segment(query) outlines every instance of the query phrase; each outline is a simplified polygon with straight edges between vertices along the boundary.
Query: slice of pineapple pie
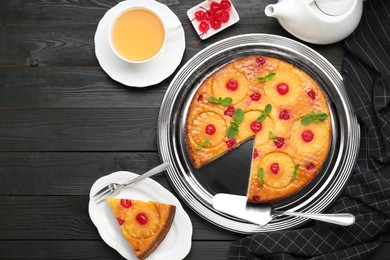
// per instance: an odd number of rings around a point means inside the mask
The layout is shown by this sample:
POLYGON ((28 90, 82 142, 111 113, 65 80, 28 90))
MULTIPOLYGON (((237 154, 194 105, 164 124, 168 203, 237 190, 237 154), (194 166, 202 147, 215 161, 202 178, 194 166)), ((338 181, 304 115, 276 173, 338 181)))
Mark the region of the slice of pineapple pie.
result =
POLYGON ((132 248, 134 253, 138 259, 144 259, 152 253, 160 244, 164 239, 170 229, 174 219, 176 208, 174 205, 165 204, 152 201, 145 201, 125 199, 115 198, 107 198, 106 200, 111 208, 113 213, 115 216, 122 232, 132 248))

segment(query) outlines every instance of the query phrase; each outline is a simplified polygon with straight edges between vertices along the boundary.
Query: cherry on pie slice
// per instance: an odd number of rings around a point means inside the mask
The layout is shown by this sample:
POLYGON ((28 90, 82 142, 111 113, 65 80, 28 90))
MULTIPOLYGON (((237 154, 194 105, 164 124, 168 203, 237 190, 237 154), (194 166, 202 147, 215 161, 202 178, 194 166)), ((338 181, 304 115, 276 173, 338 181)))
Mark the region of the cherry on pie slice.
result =
POLYGON ((115 198, 107 198, 106 200, 117 220, 121 230, 124 236, 127 240, 132 248, 134 253, 138 259, 144 259, 150 255, 161 243, 165 238, 171 227, 174 219, 176 208, 174 205, 167 204, 150 201, 145 202, 145 201, 125 199, 115 198))

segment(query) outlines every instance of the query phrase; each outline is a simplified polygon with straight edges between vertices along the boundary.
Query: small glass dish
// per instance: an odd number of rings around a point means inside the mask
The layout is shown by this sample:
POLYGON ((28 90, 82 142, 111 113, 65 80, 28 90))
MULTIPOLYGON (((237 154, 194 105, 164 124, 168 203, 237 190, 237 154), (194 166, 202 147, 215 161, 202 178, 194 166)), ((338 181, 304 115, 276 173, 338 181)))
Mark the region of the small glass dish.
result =
POLYGON ((206 18, 206 12, 210 10, 216 10, 210 5, 214 5, 218 6, 222 2, 228 0, 215 0, 213 1, 207 0, 193 7, 187 11, 187 15, 191 22, 194 28, 201 39, 204 40, 225 29, 239 21, 239 16, 231 1, 229 0, 230 7, 226 9, 220 9, 223 11, 227 11, 229 14, 228 20, 225 22, 222 20, 227 18, 218 19, 222 16, 218 16, 218 12, 213 12, 211 16, 209 16, 210 20, 206 18), (200 21, 195 18, 198 11, 204 11, 204 18, 200 21), (202 22, 206 23, 209 27, 205 32, 200 29, 200 25, 202 22), (212 26, 213 20, 220 20, 215 22, 214 26, 212 26), (221 23, 219 28, 218 23, 221 23))

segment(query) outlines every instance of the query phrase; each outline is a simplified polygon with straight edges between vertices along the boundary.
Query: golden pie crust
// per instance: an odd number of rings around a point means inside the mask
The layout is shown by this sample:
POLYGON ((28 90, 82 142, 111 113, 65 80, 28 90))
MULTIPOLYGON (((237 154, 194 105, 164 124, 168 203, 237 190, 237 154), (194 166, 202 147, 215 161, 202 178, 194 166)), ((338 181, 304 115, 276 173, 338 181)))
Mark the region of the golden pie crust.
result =
POLYGON ((134 253, 138 259, 144 259, 150 255, 160 244, 164 239, 171 227, 174 219, 176 208, 174 205, 165 204, 151 201, 146 202, 138 200, 134 200, 114 198, 107 198, 106 200, 117 220, 123 235, 127 240, 132 248, 134 253))
POLYGON ((258 203, 274 201, 292 195, 308 184, 320 170, 329 152, 332 129, 329 108, 324 94, 318 84, 307 74, 293 65, 278 59, 270 57, 259 57, 251 56, 233 62, 220 69, 203 81, 194 96, 189 107, 185 128, 186 142, 188 153, 195 168, 200 168, 237 147, 250 138, 254 138, 254 146, 247 195, 249 202, 258 203), (244 118, 238 125, 238 134, 229 140, 227 133, 234 120, 233 114, 238 108, 244 112, 244 118), (302 117, 313 114, 325 113, 328 117, 306 124, 302 124, 302 117), (272 107, 271 111, 260 124, 257 120, 264 112, 267 105, 272 107), (232 98, 231 104, 210 102, 210 98, 221 101, 227 98, 232 98))

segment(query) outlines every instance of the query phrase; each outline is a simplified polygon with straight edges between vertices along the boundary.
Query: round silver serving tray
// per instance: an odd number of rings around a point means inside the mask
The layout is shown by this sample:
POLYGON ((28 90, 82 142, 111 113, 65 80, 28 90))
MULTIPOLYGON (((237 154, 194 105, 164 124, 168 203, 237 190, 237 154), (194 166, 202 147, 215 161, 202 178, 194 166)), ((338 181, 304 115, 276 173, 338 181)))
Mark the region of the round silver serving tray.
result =
POLYGON ((187 204, 191 208, 202 217, 216 225, 235 232, 244 233, 266 232, 293 228, 306 223, 306 219, 295 217, 278 217, 265 226, 261 227, 224 214, 213 209, 211 202, 214 195, 221 192, 234 194, 245 195, 249 177, 253 140, 249 141, 227 154, 200 169, 195 169, 192 165, 187 153, 184 129, 188 108, 195 92, 202 82, 216 70, 237 59, 249 56, 268 56, 278 58, 296 66, 313 77, 322 88, 326 96, 331 113, 332 127, 332 140, 328 157, 322 168, 313 181, 299 192, 288 198, 272 203, 273 207, 278 210, 286 210, 315 213, 323 212, 339 195, 347 183, 357 159, 360 140, 360 130, 359 126, 344 88, 341 75, 325 58, 305 45, 287 38, 266 34, 249 34, 232 37, 218 42, 201 51, 186 63, 172 80, 161 105, 158 123, 158 146, 160 155, 163 162, 171 162, 173 166, 168 171, 169 180, 176 191, 187 204))

